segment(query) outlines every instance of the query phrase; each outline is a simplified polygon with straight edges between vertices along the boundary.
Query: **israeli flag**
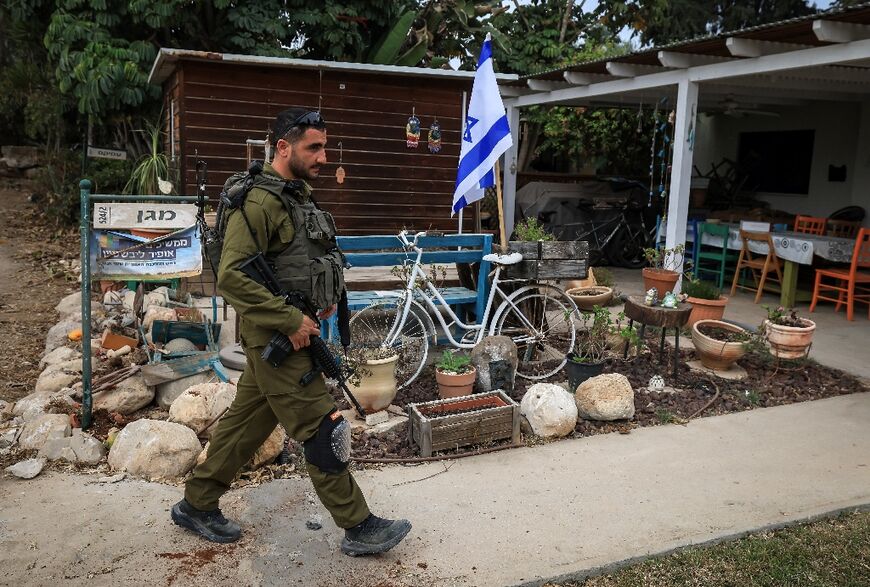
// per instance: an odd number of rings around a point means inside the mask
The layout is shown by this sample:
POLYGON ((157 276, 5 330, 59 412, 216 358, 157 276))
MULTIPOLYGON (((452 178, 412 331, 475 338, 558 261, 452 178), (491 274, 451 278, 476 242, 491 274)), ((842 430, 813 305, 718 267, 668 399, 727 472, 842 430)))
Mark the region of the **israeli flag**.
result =
POLYGON ((496 185, 493 168, 497 159, 513 145, 512 138, 505 110, 498 88, 493 67, 491 41, 488 33, 482 47, 475 76, 462 139, 458 172, 453 198, 452 215, 473 202, 483 198, 484 188, 496 185))

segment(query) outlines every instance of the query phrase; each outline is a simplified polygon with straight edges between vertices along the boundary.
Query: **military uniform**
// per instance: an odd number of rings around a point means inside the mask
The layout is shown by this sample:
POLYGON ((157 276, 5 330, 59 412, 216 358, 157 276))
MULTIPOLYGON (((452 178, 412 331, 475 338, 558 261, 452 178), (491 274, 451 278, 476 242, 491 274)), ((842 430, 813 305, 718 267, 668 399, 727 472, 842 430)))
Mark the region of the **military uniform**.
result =
MULTIPOLYGON (((313 367, 308 348, 292 352, 277 369, 261 358, 262 352, 276 330, 291 336, 301 324, 303 314, 252 280, 239 269, 239 265, 259 251, 266 254, 284 288, 304 290, 318 308, 326 308, 336 301, 344 282, 340 265, 341 253, 326 246, 336 231, 330 215, 318 211, 310 197, 311 189, 304 181, 284 181, 268 164, 243 203, 244 217, 239 209, 229 211, 218 272, 218 289, 239 315, 239 334, 247 359, 247 365, 238 383, 236 397, 212 436, 206 461, 196 468, 185 489, 185 499, 198 510, 217 509, 220 496, 228 489, 237 472, 252 456, 280 422, 290 437, 302 442, 314 437, 325 416, 336 408, 321 376, 305 386, 300 385, 300 378, 313 367), (304 230, 304 238, 295 238, 304 230)), ((307 469, 317 494, 340 528, 351 528, 366 519, 370 512, 360 489, 347 469, 331 474, 308 462, 307 469)))

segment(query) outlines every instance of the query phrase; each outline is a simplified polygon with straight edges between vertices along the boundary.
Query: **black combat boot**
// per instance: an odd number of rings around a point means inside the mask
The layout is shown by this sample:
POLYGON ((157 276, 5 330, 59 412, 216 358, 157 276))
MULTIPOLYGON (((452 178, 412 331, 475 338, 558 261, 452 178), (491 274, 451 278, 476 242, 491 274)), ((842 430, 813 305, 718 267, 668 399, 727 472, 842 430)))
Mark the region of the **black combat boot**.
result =
POLYGON ((411 523, 406 520, 392 520, 380 518, 370 513, 365 520, 356 526, 347 529, 341 545, 342 552, 348 555, 353 556, 383 553, 394 547, 407 535, 411 528, 411 523))
POLYGON ((225 543, 233 542, 239 539, 241 535, 241 529, 238 524, 224 517, 220 509, 215 509, 207 511, 198 510, 184 499, 172 506, 171 515, 174 522, 178 525, 189 529, 199 534, 206 539, 214 542, 225 543))

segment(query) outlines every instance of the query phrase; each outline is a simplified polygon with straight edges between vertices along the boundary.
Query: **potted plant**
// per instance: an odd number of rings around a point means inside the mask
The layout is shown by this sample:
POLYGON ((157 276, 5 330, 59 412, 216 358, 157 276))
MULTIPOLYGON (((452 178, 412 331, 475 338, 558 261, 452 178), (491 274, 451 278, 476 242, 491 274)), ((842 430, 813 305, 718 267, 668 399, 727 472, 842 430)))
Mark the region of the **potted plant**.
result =
POLYGON ((579 385, 591 377, 601 374, 605 364, 605 355, 608 345, 608 336, 613 333, 613 323, 610 311, 600 306, 594 306, 591 312, 581 312, 585 329, 578 331, 573 352, 567 354, 566 371, 568 378, 569 392, 573 394, 579 385))
POLYGON ((366 412, 370 414, 387 408, 395 398, 397 391, 397 383, 395 374, 397 363, 399 357, 395 350, 385 347, 351 347, 343 356, 343 364, 347 380, 355 397, 366 412))
POLYGON ((721 290, 712 282, 695 279, 684 278, 681 292, 687 295, 686 301, 690 303, 692 307, 687 324, 690 327, 701 319, 722 320, 728 300, 726 296, 721 295, 721 290))
POLYGON ((506 267, 504 275, 512 279, 526 279, 539 280, 554 279, 558 280, 575 279, 588 271, 589 242, 577 240, 559 240, 536 218, 530 217, 518 223, 515 227, 509 246, 510 252, 522 254, 523 261, 506 267))
POLYGON ((566 294, 570 296, 580 310, 591 310, 596 306, 607 306, 613 295, 613 288, 600 285, 591 285, 593 286, 571 288, 566 290, 566 294))
POLYGON ((671 248, 648 248, 643 251, 650 266, 643 268, 642 273, 645 291, 656 287, 660 298, 667 292, 673 292, 680 275, 676 270, 682 262, 685 246, 681 244, 671 248))
POLYGON ((471 364, 468 356, 445 350, 435 370, 440 396, 443 399, 470 395, 476 378, 476 369, 471 364))
POLYGON ((709 369, 718 370, 728 370, 738 360, 743 357, 752 338, 751 334, 741 327, 719 320, 702 319, 692 325, 692 339, 697 354, 702 364, 709 369))
POLYGON ((779 358, 792 359, 807 357, 816 325, 814 321, 798 316, 795 309, 785 309, 781 306, 774 309, 764 305, 768 315, 762 326, 762 331, 770 346, 771 354, 779 358))

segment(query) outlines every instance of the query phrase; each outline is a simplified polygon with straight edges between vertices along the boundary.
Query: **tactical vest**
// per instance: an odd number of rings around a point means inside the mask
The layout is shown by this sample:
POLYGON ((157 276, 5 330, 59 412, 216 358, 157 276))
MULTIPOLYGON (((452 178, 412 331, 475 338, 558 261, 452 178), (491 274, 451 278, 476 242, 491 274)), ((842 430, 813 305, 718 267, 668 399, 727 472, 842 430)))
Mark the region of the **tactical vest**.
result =
MULTIPOLYGON (((262 189, 279 198, 290 217, 295 230, 293 239, 285 249, 277 254, 266 252, 266 259, 274 271, 283 289, 288 292, 299 291, 309 299, 316 308, 324 309, 338 303, 345 288, 343 270, 347 264, 344 255, 337 247, 335 222, 331 214, 319 208, 314 200, 310 197, 305 201, 298 197, 302 188, 302 181, 289 181, 267 173, 260 173, 254 177, 253 187, 262 189)), ((248 174, 240 173, 228 178, 223 191, 231 197, 241 189, 248 174)), ((220 242, 216 248, 222 247, 223 234, 226 224, 226 218, 221 218, 219 224, 220 242)), ((227 210, 227 215, 236 210, 227 210)))

